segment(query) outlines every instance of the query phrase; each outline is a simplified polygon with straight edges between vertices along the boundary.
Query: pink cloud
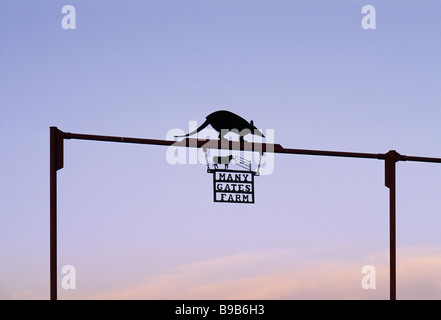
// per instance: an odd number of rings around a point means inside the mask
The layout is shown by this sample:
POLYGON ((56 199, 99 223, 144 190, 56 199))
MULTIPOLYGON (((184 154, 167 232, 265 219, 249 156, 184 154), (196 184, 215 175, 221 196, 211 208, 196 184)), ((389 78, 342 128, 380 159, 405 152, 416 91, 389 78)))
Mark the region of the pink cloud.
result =
MULTIPOLYGON (((181 266, 177 268, 168 270, 161 274, 147 277, 137 285, 126 289, 107 292, 91 297, 91 299, 266 299, 389 299, 389 268, 388 252, 376 252, 362 260, 337 260, 317 261, 298 251, 282 251, 276 252, 252 251, 181 266), (361 269, 365 264, 374 265, 376 272, 376 289, 366 290, 362 288, 361 283, 363 276, 361 269)), ((400 248, 397 252, 397 299, 441 299, 441 248, 414 248, 400 248)))

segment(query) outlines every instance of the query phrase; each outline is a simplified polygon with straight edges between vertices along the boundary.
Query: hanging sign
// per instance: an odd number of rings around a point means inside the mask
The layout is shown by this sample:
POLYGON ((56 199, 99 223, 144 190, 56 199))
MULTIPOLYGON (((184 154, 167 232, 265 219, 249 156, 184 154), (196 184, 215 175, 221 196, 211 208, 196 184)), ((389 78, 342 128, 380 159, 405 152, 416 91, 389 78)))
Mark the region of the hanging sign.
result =
POLYGON ((251 161, 236 155, 220 156, 214 156, 212 162, 214 168, 210 168, 207 152, 205 149, 205 157, 207 164, 207 172, 213 174, 213 198, 214 202, 233 203, 247 203, 254 204, 255 200, 254 190, 254 177, 259 176, 259 172, 262 155, 260 155, 259 163, 256 171, 251 171, 251 161), (229 164, 232 162, 243 170, 233 170, 229 169, 229 164), (223 169, 218 168, 220 165, 224 165, 223 169))
MULTIPOLYGON (((227 156, 218 156, 214 157, 212 163, 214 167, 212 170, 208 160, 207 149, 203 148, 205 153, 205 157, 207 164, 207 171, 213 174, 214 196, 214 202, 245 203, 254 203, 254 176, 259 175, 260 161, 264 152, 260 152, 260 160, 256 172, 251 171, 251 161, 245 159, 231 154, 227 156), (248 171, 236 171, 228 169, 229 164, 235 158, 235 164, 243 169, 248 169, 248 171), (217 167, 222 164, 226 167, 222 170, 217 167)), ((253 120, 248 121, 238 115, 226 110, 220 110, 212 113, 207 116, 205 121, 195 130, 183 135, 179 135, 174 137, 188 137, 198 133, 210 124, 219 134, 219 140, 226 140, 225 135, 231 132, 239 135, 239 142, 243 145, 245 136, 249 134, 265 138, 262 132, 255 127, 253 120)))
POLYGON ((211 169, 207 172, 213 173, 213 186, 214 202, 243 203, 254 203, 254 180, 255 172, 251 171, 242 171, 222 169, 211 169))

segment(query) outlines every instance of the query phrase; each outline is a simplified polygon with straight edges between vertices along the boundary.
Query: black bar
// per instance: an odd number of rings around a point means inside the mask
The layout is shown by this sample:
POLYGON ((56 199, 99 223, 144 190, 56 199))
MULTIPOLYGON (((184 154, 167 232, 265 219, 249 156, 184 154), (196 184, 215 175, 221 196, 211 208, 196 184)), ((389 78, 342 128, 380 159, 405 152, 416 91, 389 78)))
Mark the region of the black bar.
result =
POLYGON ((127 137, 107 136, 97 135, 83 134, 64 132, 63 135, 64 139, 70 139, 89 140, 98 141, 117 142, 124 143, 143 144, 158 145, 162 145, 169 146, 177 142, 175 141, 160 140, 152 139, 135 138, 127 137))
POLYGON ((278 144, 258 143, 251 143, 246 141, 242 142, 225 140, 203 140, 186 138, 180 141, 174 141, 153 139, 149 139, 125 137, 109 136, 83 134, 64 132, 64 139, 75 139, 114 142, 142 144, 185 147, 210 148, 249 151, 259 151, 273 153, 298 154, 322 156, 348 157, 378 159, 385 159, 385 154, 362 153, 352 152, 331 151, 319 150, 293 149, 287 149, 278 144))
POLYGON ((64 141, 63 132, 54 127, 50 127, 50 300, 57 300, 57 171, 63 168, 64 164, 64 141))
POLYGON ((297 154, 302 155, 326 156, 339 157, 361 158, 372 159, 385 159, 385 154, 364 153, 352 152, 333 151, 319 150, 294 149, 286 149, 282 147, 282 149, 276 148, 275 153, 297 154))
POLYGON ((396 300, 396 163, 402 159, 402 156, 394 150, 390 150, 386 155, 385 164, 385 185, 389 188, 390 208, 389 212, 390 214, 390 282, 390 300, 396 300))
POLYGON ((414 156, 402 156, 402 158, 404 158, 399 160, 406 161, 422 162, 435 163, 441 163, 441 158, 424 157, 414 156))
MULTIPOLYGON (((390 300, 396 300, 396 185, 394 182, 389 191, 390 195, 390 300)), ((395 177, 395 171, 394 174, 395 177)))
MULTIPOLYGON (((298 154, 301 155, 327 156, 340 157, 361 158, 385 160, 387 154, 381 153, 370 153, 348 152, 337 151, 317 150, 299 149, 285 148, 278 144, 260 143, 240 142, 236 141, 206 140, 193 139, 187 138, 180 141, 171 141, 167 140, 151 139, 124 137, 83 134, 63 132, 63 139, 72 139, 89 140, 128 143, 157 145, 185 147, 210 148, 246 151, 259 151, 273 153, 298 154)), ((399 161, 409 161, 424 162, 441 163, 441 158, 410 156, 400 155, 399 161)))
POLYGON ((50 300, 57 300, 57 127, 50 127, 50 300))

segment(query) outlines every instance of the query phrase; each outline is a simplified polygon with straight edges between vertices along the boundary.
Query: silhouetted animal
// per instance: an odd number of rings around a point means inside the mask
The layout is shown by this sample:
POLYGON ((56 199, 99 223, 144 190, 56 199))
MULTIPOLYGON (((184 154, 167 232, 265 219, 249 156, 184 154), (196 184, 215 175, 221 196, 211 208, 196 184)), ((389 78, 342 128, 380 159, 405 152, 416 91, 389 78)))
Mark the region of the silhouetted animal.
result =
POLYGON ((233 130, 237 130, 240 137, 240 141, 243 141, 243 137, 247 134, 251 133, 262 137, 266 137, 254 126, 253 119, 249 122, 237 115, 231 112, 223 110, 221 110, 212 113, 206 117, 206 121, 198 128, 194 131, 182 136, 174 136, 177 137, 187 137, 191 135, 195 134, 199 132, 209 125, 211 125, 215 130, 219 132, 219 139, 222 139, 224 135, 233 130))
POLYGON ((233 159, 233 155, 228 155, 230 156, 217 156, 213 157, 213 164, 215 169, 218 169, 218 164, 223 164, 225 165, 225 169, 228 169, 228 166, 232 159, 233 159))

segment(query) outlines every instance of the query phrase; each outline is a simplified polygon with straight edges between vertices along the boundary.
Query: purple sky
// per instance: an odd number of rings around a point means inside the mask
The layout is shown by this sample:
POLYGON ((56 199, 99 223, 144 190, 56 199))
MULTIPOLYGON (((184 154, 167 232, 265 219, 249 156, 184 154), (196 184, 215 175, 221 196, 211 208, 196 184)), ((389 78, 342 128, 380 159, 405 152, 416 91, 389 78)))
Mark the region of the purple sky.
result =
MULTIPOLYGON (((223 108, 254 122, 259 129, 274 131, 274 142, 288 148, 298 148, 382 153, 392 149, 406 155, 440 157, 441 81, 441 4, 437 0, 373 1, 189 0, 25 1, 4 0, 0 2, 0 128, 3 138, 0 143, 0 299, 49 299, 49 126, 70 132, 162 139, 173 129, 188 131, 190 120, 201 124, 209 113, 223 108), (376 30, 363 30, 361 8, 368 3, 376 7, 376 30), (63 5, 72 4, 76 10, 76 30, 64 30, 61 25, 63 5)), ((165 147, 70 140, 65 142, 65 168, 58 172, 58 251, 59 281, 63 265, 73 265, 76 270, 76 290, 65 290, 59 285, 59 299, 133 298, 304 299, 388 299, 388 191, 384 186, 383 161, 283 155, 263 159, 274 166, 270 174, 255 177, 256 201, 254 205, 213 204, 212 180, 203 163, 170 165, 165 147), (373 265, 377 272, 376 290, 364 290, 361 286, 363 265, 373 265)), ((400 162, 397 166, 397 298, 441 299, 441 197, 441 165, 400 162)))

